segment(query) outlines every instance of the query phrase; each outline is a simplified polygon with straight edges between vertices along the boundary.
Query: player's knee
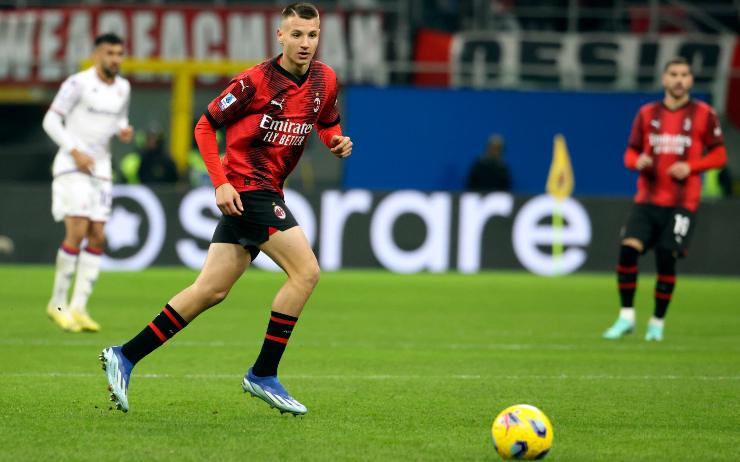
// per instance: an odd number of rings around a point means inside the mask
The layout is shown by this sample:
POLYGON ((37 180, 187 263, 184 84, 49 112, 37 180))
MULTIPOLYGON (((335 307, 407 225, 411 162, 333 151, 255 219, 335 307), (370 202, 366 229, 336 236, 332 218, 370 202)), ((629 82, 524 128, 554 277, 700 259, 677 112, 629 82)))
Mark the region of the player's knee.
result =
POLYGON ((634 238, 626 238, 622 240, 622 245, 633 248, 639 252, 642 253, 644 249, 644 245, 642 241, 638 239, 634 238))
POLYGON ((219 304, 226 298, 229 292, 229 288, 199 283, 195 283, 193 287, 201 300, 201 303, 209 307, 219 304))
POLYGON ((307 265, 295 274, 293 275, 293 279, 306 289, 310 291, 318 284, 320 277, 320 269, 318 264, 319 263, 315 262, 310 265, 307 265))

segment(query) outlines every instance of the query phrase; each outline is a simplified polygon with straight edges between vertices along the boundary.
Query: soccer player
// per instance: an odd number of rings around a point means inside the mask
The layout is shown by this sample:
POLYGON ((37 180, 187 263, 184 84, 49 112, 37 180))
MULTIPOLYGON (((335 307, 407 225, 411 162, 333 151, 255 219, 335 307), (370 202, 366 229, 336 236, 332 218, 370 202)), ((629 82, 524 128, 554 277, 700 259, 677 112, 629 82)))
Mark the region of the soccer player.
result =
POLYGON ((94 65, 88 69, 70 76, 62 84, 43 120, 43 128, 59 147, 53 163, 52 212, 55 221, 64 221, 65 235, 56 257, 56 270, 52 295, 47 307, 47 313, 58 326, 69 332, 89 331, 96 332, 101 328, 88 314, 87 303, 98 275, 104 243, 104 226, 111 213, 112 175, 110 141, 115 134, 123 142, 129 142, 134 134, 128 120, 128 112, 130 97, 130 83, 118 75, 124 51, 122 38, 110 33, 95 38, 94 65), (70 285, 76 273, 75 283, 70 303, 67 298, 70 285), (80 249, 83 238, 87 241, 86 248, 80 249))
POLYGON ((301 156, 310 133, 316 126, 320 138, 338 158, 351 155, 352 143, 349 137, 343 136, 336 102, 338 89, 334 71, 327 65, 313 58, 318 46, 320 27, 319 11, 309 3, 295 3, 284 8, 277 37, 284 50, 281 54, 234 77, 224 91, 210 103, 195 128, 196 140, 214 187, 217 205, 223 214, 215 230, 203 268, 194 283, 170 299, 161 312, 137 335, 123 345, 105 348, 100 357, 107 374, 112 399, 120 410, 128 411, 128 386, 132 368, 143 358, 184 328, 200 314, 223 300, 237 280, 262 250, 287 273, 287 279, 273 300, 266 333, 259 356, 243 378, 243 389, 283 412, 299 415, 307 413, 307 408, 288 393, 277 378, 278 365, 303 308, 319 279, 318 262, 304 234, 283 200, 283 183, 301 156), (223 164, 219 159, 215 130, 225 126, 227 146, 223 164))
POLYGON ((624 160, 626 167, 639 172, 634 206, 623 230, 617 270, 618 287, 622 306, 617 320, 602 336, 608 339, 618 339, 633 331, 635 322, 634 298, 638 277, 638 257, 654 247, 657 274, 654 314, 649 321, 645 337, 646 341, 659 341, 663 339, 664 319, 676 282, 676 260, 686 256, 693 230, 701 191, 701 173, 709 169, 722 167, 727 162, 722 133, 715 111, 707 104, 690 98, 689 92, 693 83, 693 75, 688 61, 682 58, 674 58, 665 65, 662 80, 665 92, 663 100, 647 104, 641 107, 635 118, 624 160))

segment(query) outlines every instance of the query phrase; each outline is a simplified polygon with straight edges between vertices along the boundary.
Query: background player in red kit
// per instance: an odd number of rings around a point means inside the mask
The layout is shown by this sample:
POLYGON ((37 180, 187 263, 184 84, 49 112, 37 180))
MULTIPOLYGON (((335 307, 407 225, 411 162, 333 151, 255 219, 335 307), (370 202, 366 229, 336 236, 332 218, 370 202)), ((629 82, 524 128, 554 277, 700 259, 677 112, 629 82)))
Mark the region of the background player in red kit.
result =
POLYGON ((352 154, 351 138, 342 135, 336 103, 337 87, 335 72, 323 62, 313 60, 318 45, 320 21, 317 9, 309 3, 296 3, 284 8, 277 36, 284 50, 280 56, 238 74, 220 95, 211 102, 195 128, 196 139, 215 189, 217 205, 223 214, 215 232, 202 270, 194 283, 173 297, 158 316, 136 336, 125 344, 104 349, 100 357, 108 378, 112 398, 120 409, 128 411, 127 392, 131 370, 138 361, 161 345, 205 310, 221 302, 234 284, 261 250, 271 257, 287 274, 287 280, 274 298, 266 335, 258 359, 243 378, 243 389, 283 412, 305 414, 306 407, 290 396, 277 379, 277 368, 291 333, 306 302, 320 278, 318 262, 304 234, 283 201, 283 183, 301 156, 310 133, 316 126, 320 138, 338 158, 344 158, 352 154), (227 150, 223 165, 219 159, 215 130, 226 127, 227 150))
POLYGON ((648 324, 645 340, 662 341, 664 320, 676 281, 676 261, 687 254, 690 239, 695 226, 695 213, 699 204, 701 188, 701 173, 706 170, 721 167, 725 164, 726 156, 721 129, 715 112, 707 103, 690 99, 689 92, 693 83, 693 76, 688 62, 682 58, 674 58, 666 64, 662 78, 665 93, 664 100, 647 104, 641 107, 634 121, 628 147, 624 157, 626 167, 640 172, 634 206, 623 231, 617 272, 618 284, 622 307, 617 320, 603 335, 606 339, 618 339, 634 330, 635 314, 633 302, 638 276, 638 257, 654 246, 657 272, 654 314, 648 324))

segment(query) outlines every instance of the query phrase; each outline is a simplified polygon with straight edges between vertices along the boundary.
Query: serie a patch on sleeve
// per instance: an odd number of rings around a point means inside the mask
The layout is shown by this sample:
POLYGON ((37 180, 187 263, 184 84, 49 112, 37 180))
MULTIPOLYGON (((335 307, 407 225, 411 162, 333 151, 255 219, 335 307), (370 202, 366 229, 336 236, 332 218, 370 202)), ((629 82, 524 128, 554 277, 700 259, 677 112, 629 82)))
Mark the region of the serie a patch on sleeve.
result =
POLYGON ((219 106, 222 111, 225 110, 236 101, 236 98, 230 93, 229 93, 223 97, 219 102, 219 106))

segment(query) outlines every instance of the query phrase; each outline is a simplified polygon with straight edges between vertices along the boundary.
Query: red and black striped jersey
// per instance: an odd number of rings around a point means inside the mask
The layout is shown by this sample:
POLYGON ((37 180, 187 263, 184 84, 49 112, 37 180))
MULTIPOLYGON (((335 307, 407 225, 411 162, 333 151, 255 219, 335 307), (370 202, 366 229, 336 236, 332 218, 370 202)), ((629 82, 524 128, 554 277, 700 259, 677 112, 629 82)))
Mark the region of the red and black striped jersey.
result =
POLYGON ((239 192, 253 190, 269 190, 282 194, 284 181, 300 159, 309 136, 315 127, 320 130, 338 126, 340 120, 337 104, 338 85, 335 73, 328 65, 316 60, 311 62, 306 73, 299 78, 280 66, 281 55, 247 70, 234 77, 220 95, 210 102, 204 114, 214 128, 226 127, 226 154, 223 160, 223 168, 229 182, 239 192))
POLYGON ((663 102, 652 102, 641 107, 634 120, 624 163, 629 167, 634 167, 638 155, 642 153, 652 156, 654 166, 642 170, 637 181, 637 193, 634 199, 638 203, 648 203, 661 206, 680 207, 695 211, 699 204, 701 189, 701 172, 709 168, 721 167, 724 163, 725 158, 722 133, 716 113, 709 105, 701 101, 690 100, 684 105, 671 111, 663 102), (684 180, 676 180, 667 173, 670 166, 677 161, 687 162, 691 168, 691 174, 684 180))

